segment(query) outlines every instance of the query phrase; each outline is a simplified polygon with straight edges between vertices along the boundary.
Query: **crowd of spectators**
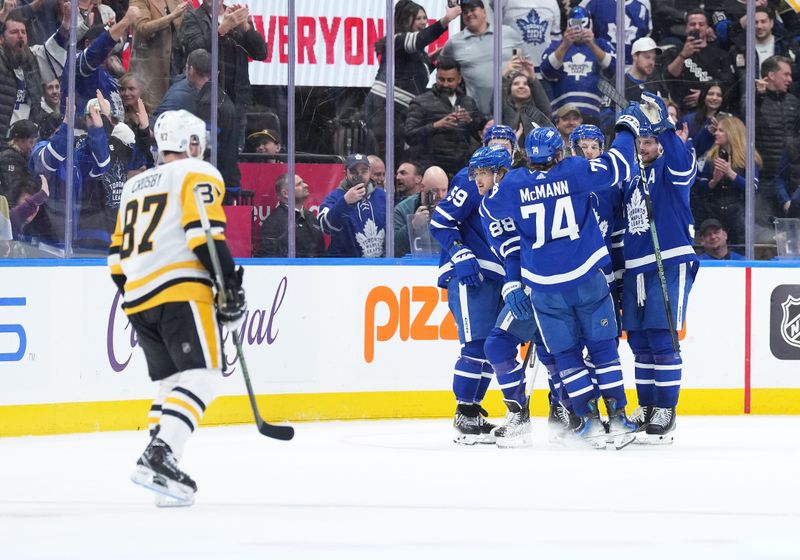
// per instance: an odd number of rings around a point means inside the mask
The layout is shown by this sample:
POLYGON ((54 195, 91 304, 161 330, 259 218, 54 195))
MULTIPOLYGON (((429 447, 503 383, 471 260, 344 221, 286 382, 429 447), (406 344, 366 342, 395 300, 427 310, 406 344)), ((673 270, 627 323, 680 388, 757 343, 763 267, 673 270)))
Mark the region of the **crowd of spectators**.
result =
MULTIPOLYGON (((242 151, 273 156, 283 151, 280 127, 247 121, 255 101, 249 77, 249 61, 267 58, 267 43, 255 26, 246 5, 204 0, 195 9, 188 0, 78 0, 75 99, 66 99, 71 77, 66 72, 71 16, 70 2, 59 0, 6 0, 0 10, 0 208, 13 221, 10 237, 64 245, 65 224, 72 223, 75 246, 100 250, 108 242, 124 180, 153 165, 152 124, 164 110, 185 109, 211 122, 211 2, 219 8, 218 166, 231 194, 243 188, 238 156, 242 151), (75 138, 67 138, 66 103, 75 105, 75 138), (76 164, 70 173, 66 168, 66 151, 71 143, 76 164), (74 199, 67 202, 65 185, 71 172, 74 199)), ((626 0, 625 45, 617 45, 615 0, 505 0, 502 15, 502 123, 513 127, 521 140, 534 127, 552 122, 565 139, 581 123, 593 123, 606 130, 616 108, 598 90, 599 79, 613 80, 618 63, 625 66, 625 97, 636 101, 644 90, 664 97, 697 157, 699 171, 691 199, 696 223, 719 223, 732 247, 744 244, 747 149, 755 149, 756 242, 771 243, 773 218, 800 217, 800 100, 798 96, 800 19, 783 0, 756 0, 755 30, 757 63, 755 147, 747 146, 745 126, 745 5, 740 0, 713 0, 709 2, 626 0)), ((431 24, 423 7, 410 0, 395 3, 395 40, 380 39, 373 45, 380 61, 374 84, 365 95, 360 112, 371 133, 363 154, 348 153, 342 183, 329 185, 330 194, 319 207, 319 220, 305 205, 309 192, 301 176, 294 179, 298 249, 303 256, 384 256, 385 227, 391 227, 383 208, 386 172, 395 177, 395 251, 399 257, 413 250, 414 238, 409 237, 444 193, 446 181, 462 168, 480 142, 482 131, 493 122, 494 1, 462 0, 431 24), (385 152, 386 48, 395 51, 395 169, 387 170, 381 157, 385 152), (433 53, 428 48, 458 19, 462 28, 433 53)), ((283 174, 272 187, 279 200, 272 219, 257 228, 252 253, 263 256, 285 255, 289 178, 283 174)))

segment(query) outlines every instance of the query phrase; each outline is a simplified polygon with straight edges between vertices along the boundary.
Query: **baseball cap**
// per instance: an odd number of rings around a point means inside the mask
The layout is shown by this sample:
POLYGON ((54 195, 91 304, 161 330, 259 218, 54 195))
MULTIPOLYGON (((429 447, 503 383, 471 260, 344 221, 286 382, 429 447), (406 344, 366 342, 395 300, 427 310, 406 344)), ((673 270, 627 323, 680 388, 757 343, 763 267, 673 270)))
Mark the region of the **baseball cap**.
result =
POLYGON ((369 162, 367 156, 363 154, 357 153, 353 153, 346 156, 345 163, 345 168, 349 170, 353 167, 359 164, 363 164, 369 166, 369 162))
POLYGON ((714 218, 710 218, 703 221, 700 226, 699 231, 699 235, 702 236, 706 234, 710 230, 724 229, 724 227, 720 221, 714 218))
POLYGON ((485 9, 485 7, 482 1, 483 0, 461 0, 460 4, 462 8, 466 7, 483 8, 485 9))
POLYGON ((660 49, 652 38, 648 37, 643 37, 636 40, 632 45, 631 54, 635 54, 639 52, 645 52, 655 50, 657 55, 659 55, 662 53, 662 49, 660 49))
POLYGON ((37 138, 39 134, 38 126, 33 121, 26 119, 20 119, 12 124, 8 132, 8 139, 20 139, 37 138))
POLYGON ((566 117, 569 113, 574 113, 580 116, 581 114, 580 110, 575 105, 571 104, 565 104, 560 107, 555 113, 555 118, 558 119, 566 117))
POLYGON ((258 131, 252 133, 247 136, 247 140, 254 140, 259 139, 270 140, 276 143, 276 144, 280 144, 280 137, 278 133, 274 130, 265 128, 265 129, 258 131))

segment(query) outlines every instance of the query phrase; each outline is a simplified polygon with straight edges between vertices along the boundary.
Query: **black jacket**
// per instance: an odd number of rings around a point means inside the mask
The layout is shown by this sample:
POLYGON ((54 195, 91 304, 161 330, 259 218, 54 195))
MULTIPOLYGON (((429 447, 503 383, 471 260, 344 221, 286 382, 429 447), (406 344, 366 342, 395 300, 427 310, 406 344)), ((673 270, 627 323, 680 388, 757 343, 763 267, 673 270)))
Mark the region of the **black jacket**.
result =
MULTIPOLYGON (((253 101, 249 74, 248 57, 259 61, 267 58, 267 46, 263 37, 252 26, 246 33, 237 27, 219 38, 220 83, 237 107, 250 106, 253 101)), ((180 42, 186 57, 199 47, 211 52, 211 26, 210 11, 204 3, 197 9, 185 12, 180 31, 180 42)))
MULTIPOLYGON (((729 52, 721 49, 713 43, 709 43, 705 48, 697 52, 683 62, 680 75, 676 77, 670 74, 667 68, 680 52, 680 48, 670 49, 664 56, 663 64, 664 72, 664 77, 668 82, 671 97, 681 108, 684 113, 695 109, 684 106, 683 99, 690 93, 689 89, 700 89, 703 83, 714 81, 721 83, 723 92, 729 92, 734 86, 734 73, 733 60, 729 52)), ((732 98, 731 94, 726 94, 726 98, 734 108, 738 97, 732 98)))
POLYGON ((28 170, 28 162, 26 157, 14 148, 9 145, 2 145, 0 148, 0 195, 6 196, 11 207, 13 207, 22 191, 22 188, 25 181, 30 181, 33 177, 28 170))
MULTIPOLYGON (((280 202, 277 207, 272 210, 262 226, 259 238, 259 244, 256 257, 286 257, 288 253, 288 206, 280 202)), ((296 257, 322 257, 325 253, 325 244, 322 231, 314 214, 304 209, 300 212, 296 209, 295 229, 296 257)))
MULTIPOLYGON (((224 179, 226 188, 241 187, 241 174, 238 164, 238 149, 237 132, 235 128, 236 109, 230 98, 222 89, 218 89, 218 102, 217 167, 224 179)), ((207 123, 211 123, 211 82, 209 81, 198 91, 195 112, 196 116, 207 123)))
MULTIPOLYGON (((16 102, 17 92, 17 84, 14 69, 8 59, 5 47, 0 45, 0 137, 6 138, 16 102)), ((27 91, 30 110, 29 120, 38 123, 42 112, 41 106, 42 90, 41 78, 36 60, 32 52, 26 48, 24 60, 21 66, 24 73, 25 86, 27 91)))
POLYGON ((473 121, 450 128, 434 129, 432 124, 454 111, 447 94, 442 93, 436 85, 434 88, 415 97, 410 105, 405 126, 405 141, 412 146, 412 158, 424 168, 433 165, 440 165, 448 174, 453 175, 467 163, 474 150, 479 144, 479 134, 486 120, 477 107, 475 100, 465 94, 461 87, 457 90, 455 103, 462 106, 470 115, 473 121))
MULTIPOLYGON (((797 135, 800 131, 800 99, 789 93, 780 94, 775 92, 768 91, 764 94, 756 94, 756 125, 755 138, 756 146, 763 159, 759 189, 769 189, 771 180, 779 173, 779 163, 784 150, 788 147, 796 146, 798 141, 797 135)), ((792 176, 800 178, 800 159, 792 163, 792 176)))

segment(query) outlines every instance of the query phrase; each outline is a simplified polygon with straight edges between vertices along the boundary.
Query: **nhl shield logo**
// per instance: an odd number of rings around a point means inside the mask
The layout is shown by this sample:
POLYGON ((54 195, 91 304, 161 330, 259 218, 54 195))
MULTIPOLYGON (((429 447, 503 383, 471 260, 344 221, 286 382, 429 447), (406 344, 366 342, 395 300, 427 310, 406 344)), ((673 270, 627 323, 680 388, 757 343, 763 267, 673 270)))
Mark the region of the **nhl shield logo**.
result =
POLYGON ((796 348, 800 348, 800 299, 789 295, 781 305, 782 313, 782 318, 780 326, 780 332, 783 339, 786 343, 796 348))

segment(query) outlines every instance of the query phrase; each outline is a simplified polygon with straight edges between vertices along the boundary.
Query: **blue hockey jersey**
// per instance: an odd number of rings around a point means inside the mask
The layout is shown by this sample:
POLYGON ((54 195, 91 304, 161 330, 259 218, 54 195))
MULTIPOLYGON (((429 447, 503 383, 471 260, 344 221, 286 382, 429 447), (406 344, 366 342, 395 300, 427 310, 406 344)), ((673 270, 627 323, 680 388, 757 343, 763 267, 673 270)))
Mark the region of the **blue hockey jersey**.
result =
POLYGON ((607 55, 601 62, 596 59, 590 47, 585 44, 573 44, 566 52, 563 62, 559 62, 554 53, 562 41, 553 42, 544 53, 541 65, 541 72, 544 78, 552 83, 552 110, 554 115, 560 107, 566 104, 575 105, 585 115, 597 118, 603 98, 597 86, 598 78, 601 74, 608 79, 613 80, 616 69, 614 50, 606 40, 597 38, 595 42, 607 55))
POLYGON ((502 282, 504 277, 504 269, 500 259, 493 252, 484 233, 479 212, 482 197, 475 182, 468 179, 468 168, 463 168, 452 179, 448 196, 438 204, 431 218, 430 232, 443 248, 440 256, 438 286, 445 288, 454 274, 454 269, 448 250, 454 242, 459 241, 474 253, 484 276, 502 282))
MULTIPOLYGON (((658 139, 663 149, 663 155, 657 159, 645 170, 663 262, 673 264, 697 260, 692 244, 694 237, 694 223, 690 205, 690 191, 696 175, 696 163, 693 151, 687 147, 673 131, 669 130, 659 135, 658 139)), ((638 173, 627 187, 625 194, 625 214, 627 227, 624 242, 624 251, 626 272, 640 273, 657 268, 644 194, 638 173)))
POLYGON ((328 194, 320 206, 318 217, 320 226, 324 233, 331 235, 331 242, 326 256, 337 257, 366 257, 371 258, 384 256, 385 246, 386 210, 386 195, 384 189, 374 189, 366 198, 350 206, 344 198, 345 190, 343 180, 339 187, 328 194))
MULTIPOLYGON (((649 36, 652 30, 651 14, 647 6, 639 0, 625 0, 625 65, 632 65, 631 47, 633 42, 642 37, 649 36)), ((585 0, 580 4, 585 6, 591 17, 595 36, 605 40, 617 51, 616 0, 585 0)))
POLYGON ((610 264, 610 257, 595 214, 599 198, 591 193, 612 188, 629 177, 633 169, 634 137, 628 131, 620 131, 611 148, 597 159, 591 160, 575 157, 565 159, 546 172, 524 168, 511 170, 484 201, 483 209, 490 220, 502 222, 505 218, 512 218, 520 235, 521 255, 521 274, 523 281, 534 289, 556 291, 582 282, 598 269, 610 264))
POLYGON ((624 259, 622 251, 624 240, 624 224, 623 209, 624 185, 627 181, 620 185, 616 185, 611 188, 599 190, 592 194, 595 215, 605 244, 611 258, 610 262, 603 269, 608 282, 612 283, 615 278, 620 278, 624 269, 624 259))

